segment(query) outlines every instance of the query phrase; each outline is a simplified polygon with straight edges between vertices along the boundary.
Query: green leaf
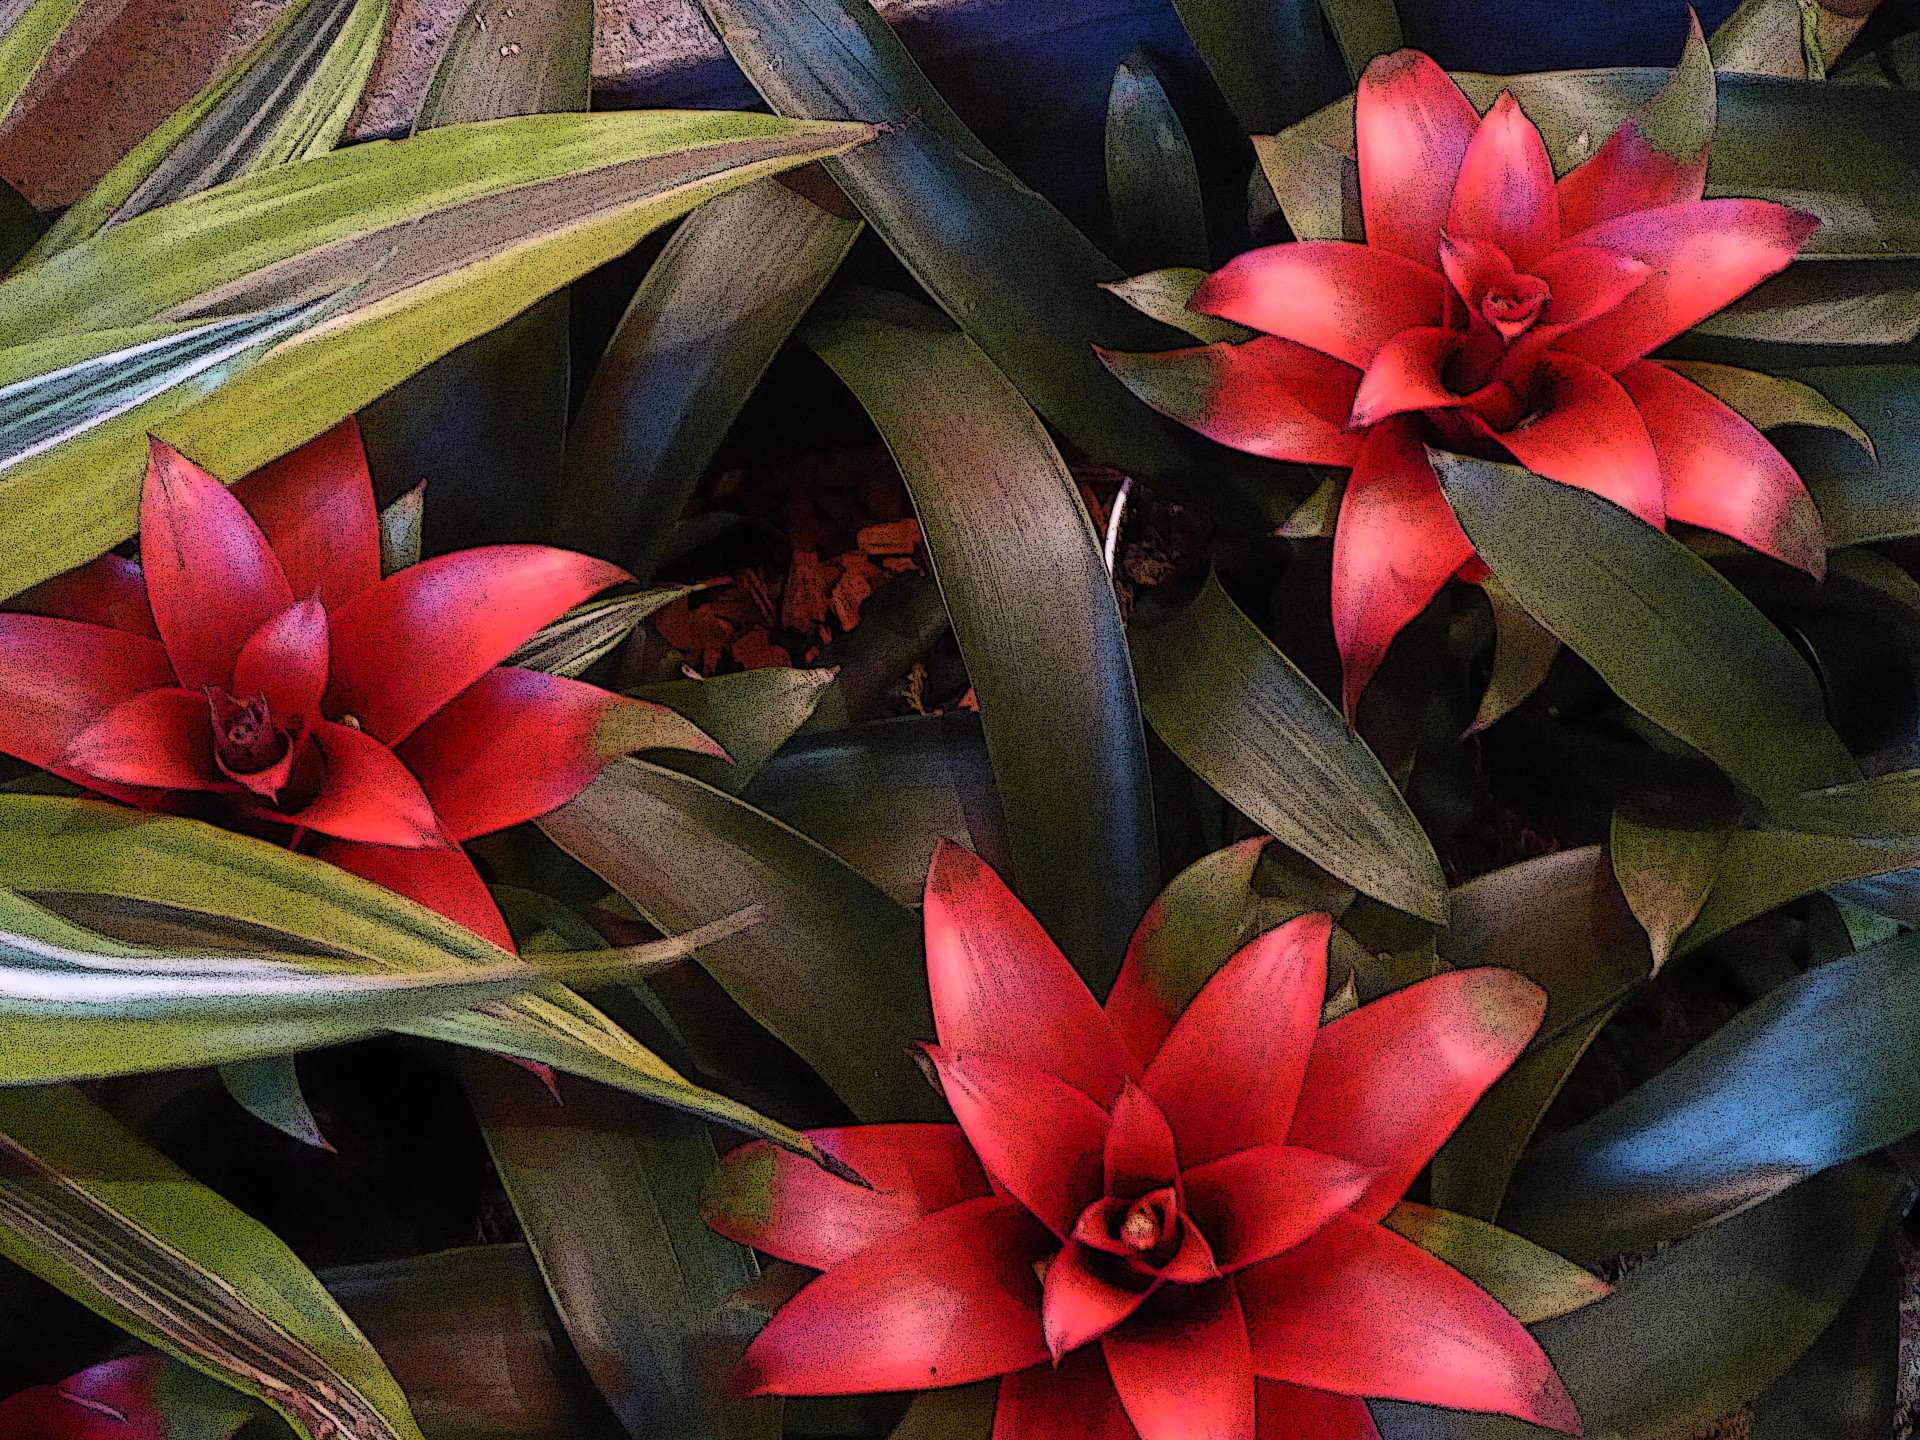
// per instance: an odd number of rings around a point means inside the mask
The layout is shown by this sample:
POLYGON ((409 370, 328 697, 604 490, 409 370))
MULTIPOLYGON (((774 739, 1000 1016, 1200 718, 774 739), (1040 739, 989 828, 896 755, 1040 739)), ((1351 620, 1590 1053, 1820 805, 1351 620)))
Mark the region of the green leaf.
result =
POLYGON ((41 64, 79 8, 80 0, 29 0, 23 5, 9 6, 10 18, 0 22, 5 27, 0 32, 0 121, 9 115, 41 64))
POLYGON ((1495 623, 1495 651, 1492 672, 1468 734, 1476 734, 1491 726, 1526 700, 1546 679, 1560 648, 1558 638, 1539 624, 1496 578, 1489 576, 1480 586, 1488 599, 1495 623))
POLYGON ((1180 330, 1203 343, 1236 342, 1252 339, 1256 333, 1233 323, 1189 309, 1187 302, 1207 276, 1206 270, 1189 267, 1172 267, 1152 271, 1123 280, 1103 284, 1102 288, 1117 296, 1147 316, 1180 330))
POLYGON ((802 736, 767 762, 743 793, 746 800, 819 843, 903 905, 919 906, 934 847, 942 837, 962 843, 998 867, 1009 865, 1004 823, 977 716, 961 712, 935 716, 906 716, 868 722, 802 736))
POLYGON ((1206 266, 1209 254, 1199 176, 1187 135, 1150 59, 1137 48, 1117 65, 1108 95, 1105 136, 1106 185, 1109 206, 1124 256, 1135 264, 1206 266))
POLYGON ((1455 967, 1502 966, 1526 975, 1547 992, 1548 1006, 1540 1028, 1523 1057, 1492 1087, 1435 1157, 1431 1172, 1434 1204, 1487 1220, 1495 1219, 1511 1174, 1551 1102, 1598 1031, 1649 972, 1651 964, 1646 938, 1626 905, 1600 846, 1590 846, 1546 855, 1482 876, 1452 892, 1452 925, 1440 935, 1441 956, 1455 967))
MULTIPOLYGON (((1535 1333, 1570 1391, 1588 1434, 1627 1440, 1684 1440, 1753 1399, 1801 1355, 1846 1303, 1898 1205, 1905 1201, 1904 1186, 1890 1168, 1861 1164, 1832 1171, 1664 1251, 1626 1271, 1612 1297, 1535 1327, 1535 1333)), ((1375 1400, 1371 1405, 1385 1440, 1524 1440, 1541 1432, 1521 1421, 1375 1400)))
POLYGON ((420 561, 421 555, 425 489, 426 481, 422 480, 407 490, 380 511, 379 519, 382 577, 389 576, 420 561))
POLYGON ((601 1401, 553 1320, 539 1269, 525 1244, 475 1246, 406 1258, 328 1269, 319 1278, 390 1363, 430 1440, 616 1440, 625 1433, 601 1401))
POLYGON ((326 1140, 305 1098, 291 1054, 228 1062, 218 1069, 223 1084, 232 1098, 254 1117, 294 1139, 313 1148, 331 1152, 335 1148, 326 1140))
POLYGON ((905 1417, 892 1433, 890 1440, 988 1440, 992 1433, 998 1388, 997 1380, 965 1386, 923 1392, 916 1396, 905 1417))
MULTIPOLYGON (((0 885, 41 899, 108 897, 108 913, 130 901, 171 908, 190 934, 238 935, 240 949, 259 944, 258 935, 294 936, 310 954, 396 971, 445 972, 454 987, 472 975, 472 966, 496 969, 513 957, 436 913, 330 865, 190 820, 145 814, 91 800, 52 796, 0 795, 0 885)), ((380 1026, 541 1063, 694 1112, 818 1159, 822 1152, 803 1136, 733 1101, 694 1086, 580 997, 557 990, 430 1018, 392 1019, 380 1026)), ((604 962, 588 955, 566 962, 596 972, 604 962)), ((40 1026, 36 1036, 51 1045, 63 1027, 40 1026)))
POLYGON ((1818 967, 1775 988, 1675 1062, 1592 1119, 1540 1142, 1516 1173, 1502 1217, 1513 1229, 1578 1259, 1636 1250, 1690 1231, 1768 1197, 1821 1169, 1861 1155, 1920 1129, 1920 1079, 1906 1058, 1920 1010, 1920 937, 1907 937, 1818 967))
POLYGON ((1806 368, 1797 376, 1858 423, 1872 440, 1872 455, 1830 432, 1793 436, 1790 453, 1815 500, 1833 548, 1920 534, 1920 365, 1806 368))
POLYGON ((1805 10, 1798 0, 1744 0, 1715 31, 1710 43, 1716 68, 1723 72, 1770 76, 1790 80, 1824 80, 1824 68, 1817 43, 1806 46, 1805 10))
POLYGON ((1765 805, 1776 804, 1801 791, 1858 777, 1853 761, 1827 721, 1818 682, 1794 648, 1731 584, 1680 543, 1590 492, 1558 483, 1513 465, 1430 451, 1444 491, 1480 556, 1521 604, 1600 674, 1624 701, 1704 754, 1765 805))
POLYGON ((1893 1225, 1865 1266, 1853 1296, 1819 1338, 1793 1365, 1754 1400, 1753 1440, 1867 1440, 1877 1436, 1884 1418, 1896 1412, 1900 1390, 1902 1298, 1906 1287, 1895 1239, 1893 1225))
POLYGON ((137 145, 55 222, 27 257, 28 266, 42 262, 110 225, 275 163, 330 150, 360 93, 371 56, 368 39, 377 42, 388 9, 386 0, 302 0, 287 7, 251 48, 137 145), (331 136, 315 135, 309 122, 316 112, 339 118, 331 136))
POLYGON ((1136 621, 1132 636, 1143 707, 1157 733, 1178 758, 1256 824, 1351 886, 1401 909, 1441 924, 1447 916, 1444 876, 1426 836, 1371 750, 1351 731, 1337 709, 1234 604, 1214 577, 1189 607, 1156 626, 1136 621))
POLYGON ((1763 431, 1782 426, 1801 426, 1833 430, 1854 440, 1870 460, 1876 457, 1874 443, 1865 430, 1821 392, 1805 382, 1733 366, 1702 362, 1673 360, 1664 362, 1667 367, 1710 392, 1763 431))
POLYGON ((402 141, 369 143, 225 184, 114 227, 0 285, 0 349, 63 334, 193 319, 361 285, 341 309, 187 410, 163 397, 13 468, 0 487, 0 592, 8 594, 87 559, 133 532, 148 431, 154 429, 230 480, 313 437, 436 357, 495 326, 580 273, 620 253, 648 230, 718 192, 857 142, 865 131, 712 112, 658 112, 599 116, 550 115, 451 127, 402 141))
POLYGON ((320 321, 346 297, 333 297, 190 325, 145 325, 57 338, 0 352, 0 375, 15 377, 0 385, 0 471, 5 471, 170 393, 191 397, 211 390, 261 358, 276 343, 320 321))
MULTIPOLYGON (((559 484, 569 409, 571 346, 567 297, 556 294, 444 356, 368 406, 360 420, 374 472, 431 480, 423 525, 427 554, 491 543, 542 541, 549 536, 551 502, 559 484)), ((472 0, 436 70, 413 129, 416 135, 446 126, 552 112, 583 112, 588 108, 593 21, 592 0, 472 0)))
POLYGON ((1494 1297, 1522 1323, 1532 1324, 1577 1310, 1613 1294, 1613 1288, 1583 1268, 1515 1234, 1476 1218, 1403 1200, 1385 1217, 1384 1224, 1452 1266, 1494 1297))
POLYGON ((1211 853, 1184 869, 1169 884, 1143 918, 1133 947, 1141 978, 1159 1008, 1169 1017, 1178 1017, 1216 972, 1245 944, 1286 917, 1286 907, 1254 890, 1253 879, 1265 842, 1254 839, 1211 853))
POLYGON ((1356 84, 1372 59, 1398 51, 1405 43, 1395 0, 1321 0, 1321 8, 1331 28, 1351 79, 1356 84))
POLYGON ((690 592, 688 586, 659 588, 598 598, 575 607, 537 632, 501 663, 577 679, 627 639, 644 620, 690 592))
POLYGON ((761 922, 732 941, 705 950, 697 959, 744 1009, 809 1063, 863 1122, 940 1119, 944 1109, 909 1057, 908 1049, 934 1035, 915 918, 825 850, 772 818, 697 780, 640 761, 618 760, 576 799, 537 822, 550 838, 612 885, 656 926, 672 934, 737 910, 743 896, 761 908, 761 922))
POLYGON ((672 756, 670 767, 693 775, 733 795, 744 792, 761 768, 810 718, 835 678, 829 670, 769 667, 703 679, 685 679, 641 687, 631 692, 635 697, 671 707, 726 749, 731 763, 704 756, 672 756))
POLYGON ((1228 450, 1139 406, 1101 365, 1091 346, 1126 351, 1162 350, 1180 339, 1096 287, 1124 277, 1057 209, 1020 181, 986 149, 939 96, 868 0, 701 0, 739 66, 778 114, 864 119, 881 127, 874 141, 828 164, 828 170, 914 277, 1047 420, 1075 447, 1149 483, 1166 486, 1217 509, 1226 506, 1271 528, 1310 486, 1295 469, 1228 450))
POLYGON ((1608 849, 1611 863, 1630 910, 1648 933, 1655 974, 1673 953, 1675 942, 1698 918, 1721 872, 1734 833, 1726 829, 1679 830, 1640 825, 1617 813, 1613 820, 1608 849))
POLYGON ((728 1399, 726 1382, 752 1331, 746 1309, 728 1302, 759 1274, 751 1251, 710 1231, 700 1219, 699 1190, 718 1162, 713 1143, 701 1122, 596 1086, 566 1083, 559 1107, 537 1078, 511 1066, 475 1056, 464 1067, 465 1080, 495 1165, 574 1346, 630 1436, 710 1436, 726 1440, 779 1439, 781 1407, 777 1399, 728 1399))
POLYGON ((1174 0, 1174 7, 1200 55, 1245 133, 1267 134, 1300 118, 1329 88, 1330 59, 1325 52, 1320 7, 1311 0, 1174 0))
POLYGON ((561 544, 615 559, 645 578, 659 565, 677 523, 732 422, 779 350, 842 261, 863 226, 826 177, 802 171, 813 183, 766 180, 704 204, 683 222, 644 278, 598 365, 572 425, 556 525, 561 544))
POLYGON ((1099 994, 1112 982, 1132 928, 1158 889, 1158 868, 1144 733, 1120 615, 1099 542, 1069 472, 1039 419, 981 350, 934 313, 897 297, 860 291, 809 322, 802 335, 848 385, 873 418, 905 479, 979 705, 1014 857, 1014 888, 1099 994))
POLYGON ((405 1397, 373 1349, 295 1256, 272 1233, 193 1180, 73 1089, 0 1087, 0 1253, 135 1335, 275 1408, 312 1440, 349 1436, 371 1440, 420 1440, 405 1397))

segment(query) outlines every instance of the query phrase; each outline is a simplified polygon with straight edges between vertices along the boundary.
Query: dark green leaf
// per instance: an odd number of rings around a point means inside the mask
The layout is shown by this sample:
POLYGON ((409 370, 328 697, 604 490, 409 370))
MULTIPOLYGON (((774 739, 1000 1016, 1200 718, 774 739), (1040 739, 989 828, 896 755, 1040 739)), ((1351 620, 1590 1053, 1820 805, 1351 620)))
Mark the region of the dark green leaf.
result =
POLYGON ((852 116, 880 125, 883 132, 859 153, 831 163, 828 170, 916 278, 1044 417, 1078 448, 1147 481, 1179 488, 1187 496, 1275 524, 1310 487, 1295 469, 1229 451, 1139 406, 1097 360, 1092 344, 1123 351, 1159 350, 1180 343, 1178 333, 1154 323, 1096 287, 1123 278, 1118 268, 1043 198, 1018 180, 970 132, 933 88, 868 0, 701 0, 736 61, 777 113, 795 116, 852 116))
POLYGON ((418 562, 421 558, 425 487, 426 483, 423 479, 405 491, 379 512, 381 574, 386 577, 418 562))
POLYGON ((1107 198, 1124 257, 1133 266, 1176 265, 1205 267, 1209 254, 1199 177, 1187 135, 1150 60, 1137 49, 1117 66, 1108 96, 1105 141, 1107 198))
POLYGON ((1823 965, 1769 992, 1676 1062, 1598 1115, 1537 1145, 1516 1174, 1501 1217, 1510 1227, 1577 1259, 1647 1248, 1769 1197, 1814 1172, 1870 1151, 1920 1129, 1920 1075, 1908 1061, 1912 1035, 1920 1020, 1920 938, 1908 937, 1823 965))
POLYGON ((523 1244, 499 1244, 458 1249, 402 1259, 329 1269, 319 1278, 374 1343, 406 1390, 427 1440, 618 1440, 625 1432, 598 1397, 554 1319, 535 1260, 523 1244))
POLYGON ((231 1097, 254 1117, 306 1145, 331 1152, 334 1148, 321 1131, 302 1091, 292 1055, 282 1055, 230 1062, 219 1068, 220 1077, 231 1097))
POLYGON ((772 179, 709 202, 686 219, 649 270, 593 375, 570 434, 556 530, 562 544, 612 558, 647 578, 663 558, 673 530, 732 422, 778 351, 838 267, 861 228, 861 221, 823 175, 813 185, 772 179))
POLYGON ((1754 1400, 1753 1440, 1880 1440, 1890 1415, 1895 1415, 1900 1391, 1902 1298, 1905 1284, 1892 1226, 1865 1266, 1854 1294, 1819 1339, 1777 1380, 1754 1400))
POLYGON ((934 1036, 915 917, 814 842, 738 800, 698 781, 636 760, 615 762, 574 801, 538 821, 542 829, 564 849, 609 882, 648 919, 671 934, 735 911, 744 895, 761 909, 761 923, 732 941, 705 951, 699 961, 744 1009, 809 1063, 863 1121, 938 1119, 944 1109, 909 1057, 908 1048, 934 1036))
POLYGON ((1099 543, 1071 476, 1039 419, 980 349, 936 314, 898 298, 862 291, 811 320, 802 334, 865 405, 902 470, 974 689, 1007 823, 1016 890, 1100 994, 1118 969, 1128 936, 1159 886, 1144 733, 1120 615, 1099 543))
POLYGON ((700 1220, 699 1191, 718 1161, 713 1143, 699 1120, 640 1103, 606 1088, 567 1082, 558 1107, 537 1078, 505 1063, 474 1056, 463 1071, 492 1156, 574 1346, 627 1432, 634 1437, 779 1440, 781 1403, 775 1399, 729 1400, 725 1392, 731 1369, 750 1334, 748 1312, 728 1301, 759 1274, 751 1251, 710 1231, 700 1220))
POLYGON ((1607 1297, 1613 1288, 1579 1266, 1515 1234, 1478 1219, 1442 1209, 1403 1201, 1388 1214, 1383 1223, 1452 1266, 1485 1290, 1523 1323, 1532 1324, 1568 1313, 1607 1297))
POLYGON ((958 714, 898 717, 803 736, 774 756, 744 793, 749 801, 823 845, 903 905, 919 905, 933 849, 942 837, 964 844, 997 867, 1010 866, 1004 824, 977 716, 958 714))
MULTIPOLYGON (((1889 1168, 1862 1164, 1834 1170, 1697 1235, 1628 1270, 1607 1299, 1534 1328, 1576 1402, 1587 1434, 1618 1440, 1684 1440, 1754 1398, 1801 1354, 1845 1304, 1903 1193, 1903 1184, 1889 1168)), ((1520 1421, 1376 1401, 1372 1407, 1386 1440, 1527 1440, 1542 1433, 1520 1421)))
POLYGON ((1483 876, 1452 892, 1452 925, 1440 934, 1441 955, 1455 967, 1498 965, 1525 974, 1548 993, 1547 1013, 1528 1051, 1490 1090, 1437 1155, 1432 1168, 1433 1203, 1483 1219, 1495 1219, 1509 1179, 1543 1114, 1600 1028, 1652 967, 1646 938, 1624 901, 1601 848, 1592 846, 1545 855, 1483 876))
POLYGON ((1489 576, 1482 586, 1495 621, 1495 651, 1492 672, 1468 734, 1477 733, 1491 726, 1528 698, 1545 680, 1560 649, 1558 638, 1539 624, 1496 579, 1489 576))
POLYGON ((1255 332, 1227 321, 1189 309, 1188 301, 1207 275, 1206 270, 1190 267, 1171 267, 1148 272, 1101 286, 1151 318, 1178 329, 1204 343, 1245 341, 1254 337, 1255 332))
POLYGON ((710 757, 691 755, 672 757, 671 767, 695 776, 731 794, 740 795, 767 761, 807 722, 834 680, 830 670, 767 667, 703 679, 684 679, 641 687, 631 692, 636 697, 670 707, 719 743, 727 752, 731 763, 710 757))
POLYGON ((1810 433, 1793 437, 1791 454, 1819 508, 1832 547, 1920 534, 1920 365, 1830 367, 1798 371, 1797 376, 1858 423, 1872 440, 1872 456, 1835 433, 1810 433))
POLYGON ((990 1381, 973 1385, 920 1393, 889 1440, 989 1440, 993 1427, 998 1382, 990 1381))
POLYGON ((1351 80, 1357 82, 1372 59, 1401 49, 1405 42, 1395 0, 1320 0, 1322 10, 1332 30, 1351 80))
POLYGON ((0 1088, 0 1253, 146 1341, 271 1405, 313 1440, 420 1440, 404 1396, 374 1350, 288 1248, 269 1231, 184 1174, 72 1088, 0 1088))
POLYGON ((576 607, 544 627, 501 663, 577 679, 619 645, 648 617, 690 592, 686 587, 667 587, 594 599, 576 607))
POLYGON ((1446 920, 1445 882, 1431 845, 1377 758, 1352 732, 1338 711, 1234 604, 1214 577, 1191 606, 1159 625, 1135 624, 1132 635, 1143 707, 1156 732, 1182 761, 1250 819, 1322 868, 1364 892, 1436 923, 1446 920))
POLYGON ((1319 101, 1329 88, 1331 64, 1323 40, 1320 9, 1315 0, 1173 0, 1175 8, 1195 46, 1246 133, 1269 134, 1297 120, 1319 101))
POLYGON ((1727 829, 1678 830, 1639 825, 1617 814, 1613 821, 1608 848, 1611 864, 1630 909, 1649 936, 1655 974, 1667 962, 1677 941, 1700 914, 1720 874, 1733 834, 1727 829))
POLYGON ((1789 642, 1724 578, 1677 541, 1592 493, 1547 479, 1513 465, 1432 452, 1444 491, 1477 551, 1517 600, 1597 671, 1627 703, 1706 755, 1764 804, 1776 804, 1801 791, 1857 778, 1857 768, 1826 719, 1818 682, 1789 642))

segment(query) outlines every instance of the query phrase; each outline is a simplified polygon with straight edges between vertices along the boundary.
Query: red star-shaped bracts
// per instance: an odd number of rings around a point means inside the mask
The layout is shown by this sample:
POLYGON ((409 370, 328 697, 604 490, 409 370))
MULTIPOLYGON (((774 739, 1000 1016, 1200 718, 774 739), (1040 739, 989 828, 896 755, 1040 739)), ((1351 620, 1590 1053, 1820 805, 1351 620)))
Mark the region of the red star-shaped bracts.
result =
POLYGON ((1293 1436, 1374 1437, 1365 1395, 1500 1412, 1576 1432, 1579 1418, 1549 1361, 1520 1323, 1460 1274, 1379 1223, 1448 1134, 1533 1035, 1544 1009, 1539 989, 1507 970, 1464 970, 1419 983, 1320 1028, 1330 920, 1306 915, 1249 943, 1175 1016, 1157 996, 1141 958, 1160 917, 1151 911, 1104 1008, 996 875, 968 851, 941 846, 924 897, 927 959, 939 1044, 929 1050, 958 1125, 881 1125, 811 1132, 872 1184, 864 1189, 758 1142, 729 1153, 709 1194, 709 1224, 744 1244, 825 1272, 779 1311, 747 1352, 738 1380, 748 1392, 798 1395, 938 1388, 1002 1375, 995 1440, 1292 1440, 1293 1436))
POLYGON ((551 619, 629 575, 602 560, 539 545, 492 546, 442 555, 382 579, 375 499, 358 430, 351 420, 229 489, 156 439, 141 501, 140 564, 110 554, 26 592, 0 620, 0 749, 91 789, 138 806, 180 808, 294 840, 313 834, 312 853, 403 893, 511 949, 505 922, 458 842, 532 818, 568 801, 620 752, 657 745, 720 753, 711 740, 670 710, 500 662, 551 619))
POLYGON ((1703 199, 1707 152, 1682 162, 1650 144, 1637 121, 1626 123, 1589 159, 1556 182, 1542 137, 1506 92, 1482 118, 1450 78, 1423 53, 1403 51, 1373 60, 1359 83, 1354 117, 1365 244, 1315 239, 1241 254, 1198 287, 1190 307, 1265 333, 1251 342, 1145 355, 1102 353, 1110 368, 1165 413, 1232 447, 1288 461, 1352 467, 1335 530, 1332 607, 1349 715, 1394 637, 1452 577, 1478 564, 1426 460, 1426 445, 1516 461, 1541 475, 1596 492, 1658 527, 1669 518, 1714 529, 1816 575, 1824 573, 1823 527, 1803 484, 1785 460, 1739 413, 1647 355, 1786 266, 1817 228, 1813 217, 1766 200, 1703 199))

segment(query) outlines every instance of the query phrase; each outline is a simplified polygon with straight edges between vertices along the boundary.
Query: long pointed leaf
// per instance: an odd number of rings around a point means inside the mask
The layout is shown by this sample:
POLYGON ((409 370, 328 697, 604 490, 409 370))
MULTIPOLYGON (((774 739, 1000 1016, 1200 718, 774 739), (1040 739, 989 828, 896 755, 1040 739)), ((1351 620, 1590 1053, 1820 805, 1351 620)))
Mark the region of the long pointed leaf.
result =
POLYGON ((317 434, 437 357, 499 324, 580 273, 620 253, 651 228, 726 189, 858 143, 865 127, 809 125, 730 113, 654 112, 603 116, 550 115, 451 127, 402 141, 369 143, 236 181, 114 227, 0 286, 0 348, 63 333, 196 318, 308 298, 363 281, 348 304, 185 412, 162 397, 16 468, 0 486, 0 593, 8 594, 95 555, 132 532, 148 430, 157 428, 194 459, 232 480, 317 434))
POLYGON ((0 10, 0 121, 9 115, 41 64, 80 7, 81 0, 12 0, 0 10))
POLYGON ((848 385, 873 417, 905 479, 980 707, 1014 859, 1014 887, 1099 993, 1112 981, 1133 927, 1159 888, 1145 739, 1123 627, 1097 537, 1065 465, 1037 417, 977 345, 925 308, 864 291, 809 322, 804 337, 848 385))
POLYGON ((1155 730, 1179 759, 1250 819, 1324 869, 1371 896, 1440 924, 1447 916, 1445 880, 1429 840, 1372 751, 1350 731, 1336 707, 1266 638, 1211 576, 1204 590, 1187 608, 1156 626, 1135 621, 1132 638, 1143 707, 1155 730))
POLYGON ((405 1398, 378 1356, 313 1276, 273 1234, 182 1172, 73 1089, 0 1089, 0 1253, 150 1343, 274 1407, 312 1440, 421 1440, 405 1398))

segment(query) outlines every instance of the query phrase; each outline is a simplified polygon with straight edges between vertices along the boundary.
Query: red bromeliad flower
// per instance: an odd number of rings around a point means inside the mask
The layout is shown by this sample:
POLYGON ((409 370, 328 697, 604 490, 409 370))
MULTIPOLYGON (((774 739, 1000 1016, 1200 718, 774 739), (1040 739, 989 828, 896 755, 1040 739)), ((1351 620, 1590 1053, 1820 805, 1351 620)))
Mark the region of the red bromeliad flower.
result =
POLYGON ((566 803, 622 752, 664 746, 721 753, 711 740, 672 711, 568 679, 500 664, 523 642, 570 607, 631 576, 599 559, 539 545, 488 546, 435 557, 382 579, 375 499, 357 427, 351 420, 229 489, 156 439, 141 501, 141 564, 110 554, 17 597, 21 613, 0 614, 0 749, 95 791, 146 808, 191 809, 230 826, 316 840, 312 853, 413 898, 509 949, 513 943, 486 887, 458 842, 524 821, 566 803))
POLYGON ((31 1387, 0 1402, 0 1440, 169 1440, 166 1419, 155 1401, 154 1384, 165 1362, 157 1355, 136 1355, 103 1362, 54 1384, 31 1387))
POLYGON ((1466 970, 1422 982, 1320 1027, 1330 919, 1309 914, 1260 937, 1230 959, 1178 1016, 1168 1011, 1142 958, 1159 916, 1150 911, 1104 1010, 1043 931, 987 866, 958 846, 942 845, 926 883, 927 964, 939 1045, 927 1048, 959 1125, 882 1125, 814 1131, 811 1138, 872 1182, 867 1190, 757 1141, 728 1154, 708 1196, 711 1226, 779 1258, 826 1271, 779 1311, 747 1352, 736 1381, 746 1392, 803 1395, 937 1388, 1003 1375, 994 1440, 1239 1440, 1377 1436, 1362 1395, 1501 1412, 1573 1432, 1580 1421, 1550 1362, 1522 1326, 1472 1282, 1380 1223, 1447 1135, 1528 1042, 1544 1011, 1540 990, 1508 970, 1466 970))
POLYGON ((1813 217, 1765 200, 1703 198, 1707 152, 1678 160, 1655 145, 1636 120, 1623 125, 1592 157, 1556 182, 1543 139, 1508 92, 1482 118, 1449 77, 1423 53, 1404 51, 1372 61, 1359 83, 1354 117, 1365 243, 1314 239, 1241 254, 1197 288, 1189 307, 1266 333, 1254 340, 1155 355, 1103 354, 1111 369, 1149 403, 1222 443, 1273 459, 1352 467, 1335 528, 1332 605, 1349 715, 1395 635, 1430 602, 1448 578, 1479 564, 1426 459, 1426 445, 1504 460, 1602 496, 1658 527, 1668 518, 1717 530, 1820 577, 1825 566, 1821 521, 1797 474, 1761 434, 1732 408, 1647 355, 1783 268, 1817 228, 1813 217))

